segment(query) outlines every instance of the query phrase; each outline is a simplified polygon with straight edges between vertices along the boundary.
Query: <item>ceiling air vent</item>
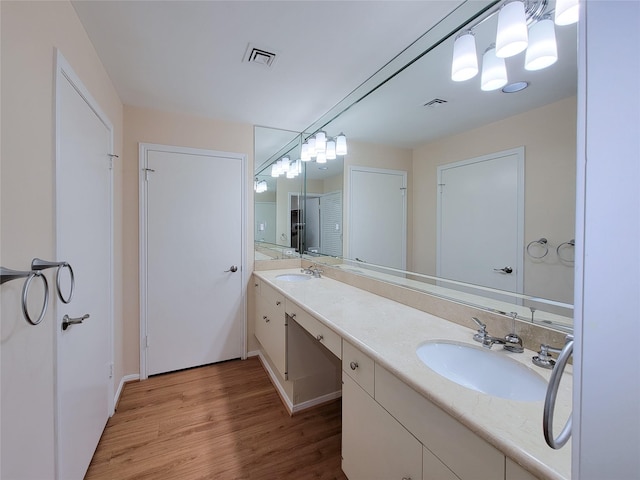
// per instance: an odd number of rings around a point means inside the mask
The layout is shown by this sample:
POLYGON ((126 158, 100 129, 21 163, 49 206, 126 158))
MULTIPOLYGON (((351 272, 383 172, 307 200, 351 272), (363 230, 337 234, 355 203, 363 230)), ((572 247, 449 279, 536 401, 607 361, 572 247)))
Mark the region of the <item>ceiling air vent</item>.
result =
POLYGON ((275 61, 276 57, 276 53, 262 48, 258 48, 250 44, 249 44, 244 58, 244 62, 258 65, 266 67, 271 67, 275 61))
POLYGON ((437 98, 436 98, 424 104, 425 107, 432 108, 438 107, 447 103, 449 103, 445 100, 437 98))

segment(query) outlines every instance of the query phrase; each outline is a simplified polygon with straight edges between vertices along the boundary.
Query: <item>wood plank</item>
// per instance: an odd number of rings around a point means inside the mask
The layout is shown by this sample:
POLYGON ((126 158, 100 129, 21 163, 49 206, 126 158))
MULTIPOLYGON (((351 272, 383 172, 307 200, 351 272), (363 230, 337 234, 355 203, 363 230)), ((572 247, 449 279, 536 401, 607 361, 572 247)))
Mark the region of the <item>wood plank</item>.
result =
POLYGON ((130 383, 125 386, 116 414, 109 420, 85 478, 89 480, 120 479, 250 479, 255 480, 290 479, 347 479, 341 469, 341 400, 310 409, 290 417, 256 356, 244 361, 236 360, 154 377, 141 382, 130 383))

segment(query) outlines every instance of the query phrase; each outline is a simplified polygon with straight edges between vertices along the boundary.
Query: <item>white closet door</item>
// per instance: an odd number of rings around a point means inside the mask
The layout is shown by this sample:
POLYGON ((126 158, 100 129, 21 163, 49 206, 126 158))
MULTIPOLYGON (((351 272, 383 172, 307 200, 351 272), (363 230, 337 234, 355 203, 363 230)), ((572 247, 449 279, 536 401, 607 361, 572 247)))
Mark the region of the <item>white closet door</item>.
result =
POLYGON ((243 353, 244 299, 242 292, 242 185, 243 177, 242 158, 200 150, 167 147, 146 149, 146 245, 146 306, 146 374, 151 375, 242 357, 243 353))

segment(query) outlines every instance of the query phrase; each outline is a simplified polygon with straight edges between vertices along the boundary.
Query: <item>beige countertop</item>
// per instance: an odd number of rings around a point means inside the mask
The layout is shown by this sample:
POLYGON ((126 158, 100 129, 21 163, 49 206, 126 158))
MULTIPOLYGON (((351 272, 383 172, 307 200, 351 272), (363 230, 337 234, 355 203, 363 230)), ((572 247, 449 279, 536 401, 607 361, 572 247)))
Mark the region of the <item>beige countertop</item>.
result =
MULTIPOLYGON (((437 374, 422 363, 415 352, 419 345, 428 340, 451 340, 478 346, 472 339, 474 330, 326 277, 297 282, 278 280, 277 276, 284 273, 300 273, 299 269, 256 271, 255 275, 273 286, 341 336, 365 352, 381 365, 513 460, 540 478, 564 480, 571 478, 571 441, 560 450, 554 450, 547 446, 543 436, 542 421, 544 401, 532 402, 514 401, 483 394, 459 385, 437 374)), ((557 400, 554 427, 557 435, 572 411, 571 387, 572 383, 571 365, 564 372, 557 400)), ((528 350, 520 354, 504 352, 500 346, 494 346, 493 350, 510 356, 548 379, 551 372, 533 365, 531 359, 535 352, 528 350)))

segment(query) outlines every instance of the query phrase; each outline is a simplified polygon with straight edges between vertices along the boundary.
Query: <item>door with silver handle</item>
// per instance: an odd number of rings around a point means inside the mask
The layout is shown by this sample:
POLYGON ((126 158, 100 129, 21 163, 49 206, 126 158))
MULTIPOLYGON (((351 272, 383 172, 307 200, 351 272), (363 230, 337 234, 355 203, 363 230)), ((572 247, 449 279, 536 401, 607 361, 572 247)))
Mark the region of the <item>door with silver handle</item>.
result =
POLYGON ((90 314, 86 314, 81 317, 73 318, 72 318, 65 314, 63 318, 62 325, 62 330, 65 331, 71 326, 73 325, 77 325, 82 324, 84 320, 90 318, 90 314))
POLYGON ((572 419, 571 415, 557 438, 553 438, 553 419, 556 399, 561 378, 567 363, 573 351, 573 347, 574 339, 573 335, 567 335, 565 344, 559 355, 551 375, 545 399, 543 414, 543 430, 545 439, 548 445, 554 449, 560 449, 565 445, 571 436, 572 426, 572 419))
POLYGON ((225 273, 230 272, 234 273, 235 272, 238 270, 238 267, 234 265, 232 265, 229 269, 224 271, 225 273))

